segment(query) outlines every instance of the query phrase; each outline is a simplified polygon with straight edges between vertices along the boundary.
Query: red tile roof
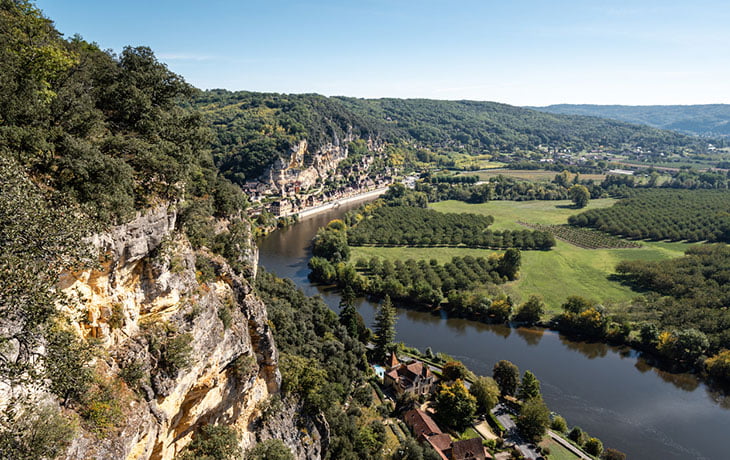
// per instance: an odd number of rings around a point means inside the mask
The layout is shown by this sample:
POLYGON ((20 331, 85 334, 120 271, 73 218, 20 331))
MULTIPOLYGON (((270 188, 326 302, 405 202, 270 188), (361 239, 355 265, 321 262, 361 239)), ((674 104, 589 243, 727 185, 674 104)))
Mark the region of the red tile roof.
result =
POLYGON ((486 460, 486 453, 480 438, 473 438, 467 440, 454 442, 451 447, 452 448, 451 457, 454 460, 486 460))
POLYGON ((426 437, 439 434, 442 434, 441 430, 429 415, 419 409, 412 409, 405 414, 404 417, 405 422, 413 431, 416 438, 422 436, 426 437))

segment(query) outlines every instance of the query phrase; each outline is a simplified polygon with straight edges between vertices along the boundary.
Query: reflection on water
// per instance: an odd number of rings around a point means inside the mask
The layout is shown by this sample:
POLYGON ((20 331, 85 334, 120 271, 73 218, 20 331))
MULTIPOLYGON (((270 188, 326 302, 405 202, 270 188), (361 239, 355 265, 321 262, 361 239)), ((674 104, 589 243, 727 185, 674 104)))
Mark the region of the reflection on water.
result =
POLYGON ((566 336, 560 335, 560 340, 567 348, 578 352, 590 359, 605 357, 609 350, 617 351, 618 347, 611 347, 604 343, 575 341, 568 338, 566 336))
MULTIPOLYGON (((730 398, 710 389, 691 374, 679 374, 658 370, 632 350, 599 343, 574 341, 549 330, 521 328, 512 329, 503 325, 488 325, 421 311, 398 309, 397 339, 422 350, 430 347, 436 352, 443 352, 461 360, 478 374, 489 375, 495 362, 501 359, 511 360, 523 370, 531 369, 541 381, 544 398, 551 409, 561 413, 571 425, 578 425, 602 439, 605 445, 625 451, 630 459, 729 459, 724 443, 730 429, 730 398)), ((309 295, 321 295, 324 301, 336 311, 340 299, 337 292, 312 286, 307 279, 308 246, 317 229, 356 205, 346 205, 337 210, 307 218, 292 227, 275 232, 260 243, 261 265, 280 276, 290 278, 309 295)), ((367 324, 372 324, 377 306, 365 299, 358 299, 359 310, 367 324)))
POLYGON ((515 329, 518 336, 522 338, 528 346, 537 346, 540 342, 545 332, 545 330, 541 328, 531 328, 519 327, 515 329))

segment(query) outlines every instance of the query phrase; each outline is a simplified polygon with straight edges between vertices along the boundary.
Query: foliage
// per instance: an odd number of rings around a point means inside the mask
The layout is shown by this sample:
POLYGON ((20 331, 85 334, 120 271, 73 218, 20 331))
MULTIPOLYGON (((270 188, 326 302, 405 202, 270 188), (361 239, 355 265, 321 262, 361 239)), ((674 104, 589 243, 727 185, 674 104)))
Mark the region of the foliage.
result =
POLYGON ((500 389, 501 395, 515 395, 518 385, 520 377, 518 367, 509 361, 505 360, 501 360, 494 365, 493 372, 493 377, 500 389))
POLYGON ((588 203, 591 195, 588 189, 583 185, 577 184, 572 186, 569 190, 569 194, 570 198, 574 203, 576 208, 584 208, 588 203))
MULTIPOLYGON (((658 337, 658 331, 684 330, 694 328, 706 335, 709 342, 708 350, 714 352, 730 347, 730 313, 726 308, 730 301, 730 248, 725 245, 705 245, 693 247, 687 250, 684 257, 662 262, 622 262, 615 268, 624 281, 639 289, 651 292, 636 307, 653 315, 657 330, 651 331, 647 330, 647 341, 655 341, 658 337)), ((679 350, 671 346, 664 348, 672 355, 676 355, 679 350)), ((700 337, 693 341, 695 346, 702 346, 704 342, 700 337)), ((685 356, 678 359, 691 359, 698 356, 696 349, 691 356, 685 356)))
POLYGON ((374 320, 373 329, 375 335, 374 342, 374 350, 375 360, 379 362, 385 362, 388 356, 394 350, 395 326, 397 319, 396 311, 389 296, 386 295, 378 310, 374 320))
POLYGON ((567 431, 567 423, 565 419, 561 416, 557 415, 552 420, 550 426, 551 429, 559 433, 563 433, 567 431))
POLYGON ((486 229, 493 221, 492 216, 464 213, 440 213, 432 210, 407 206, 386 206, 379 208, 348 231, 348 243, 353 246, 370 245, 380 245, 435 246, 461 246, 479 248, 502 248, 519 247, 525 249, 548 249, 556 243, 548 232, 526 230, 495 232, 486 229))
POLYGON ((195 431, 191 442, 180 455, 180 460, 236 460, 240 459, 242 454, 239 444, 238 435, 234 429, 226 425, 214 425, 208 424, 195 431))
POLYGON ((312 243, 312 254, 316 257, 321 257, 332 262, 338 262, 348 260, 350 252, 347 239, 347 232, 343 229, 327 227, 319 229, 312 243))
POLYGON ((456 380, 452 385, 442 384, 436 394, 433 403, 438 419, 447 426, 460 431, 468 426, 476 412, 477 406, 476 398, 470 394, 462 380, 456 380))
POLYGON ((626 460, 626 454, 615 449, 611 448, 606 448, 601 457, 602 460, 626 460))
POLYGON ((654 189, 644 191, 631 198, 622 199, 610 208, 590 210, 569 218, 569 224, 580 227, 592 227, 602 231, 631 238, 659 240, 718 241, 730 242, 730 190, 676 190, 654 189))
POLYGON ((527 401, 532 399, 541 398, 540 387, 540 383, 539 381, 532 372, 528 370, 524 374, 517 393, 518 397, 524 401, 527 401))
POLYGON ((534 398, 527 401, 522 405, 519 416, 517 418, 516 425, 524 437, 532 442, 537 442, 543 437, 550 422, 550 411, 542 400, 538 398, 534 398))
POLYGON ((338 316, 327 307, 320 298, 306 297, 291 281, 279 279, 259 268, 256 284, 257 293, 266 305, 275 340, 280 353, 280 368, 282 372, 282 389, 286 394, 302 399, 305 411, 325 417, 330 428, 330 441, 325 454, 326 458, 349 459, 368 458, 369 454, 359 450, 356 438, 361 424, 354 414, 347 414, 344 408, 345 403, 355 404, 355 400, 349 398, 353 390, 359 387, 366 379, 367 364, 364 345, 349 334, 339 321, 338 316))
POLYGON ((61 455, 75 435, 77 427, 59 411, 58 407, 50 403, 32 403, 28 401, 13 400, 0 414, 0 458, 19 460, 34 460, 48 458, 55 458, 61 455))
POLYGON ((730 384, 730 350, 722 350, 721 352, 705 361, 707 372, 710 377, 726 384, 730 384))
POLYGON ((562 306, 563 313, 557 316, 558 323, 563 330, 586 336, 598 338, 603 338, 606 333, 608 322, 608 318, 602 305, 594 305, 587 300, 578 296, 570 296, 562 306))
POLYGON ((499 387, 494 379, 490 377, 480 376, 475 379, 469 390, 471 394, 475 397, 477 404, 477 412, 481 414, 489 413, 493 407, 497 404, 500 395, 500 391, 499 387))
POLYGON ((294 456, 288 447, 280 439, 269 439, 258 444, 248 451, 245 458, 248 460, 294 460, 294 456))
POLYGON ((568 436, 569 439, 580 445, 582 445, 584 441, 585 434, 581 428, 577 426, 574 426, 569 433, 568 436))
POLYGON ((449 361, 444 364, 442 368, 442 378, 446 381, 464 380, 468 377, 469 372, 465 365, 458 361, 449 361))
MULTIPOLYGON (((57 290, 55 285, 59 275, 66 269, 80 268, 90 262, 90 256, 81 242, 91 228, 88 221, 80 216, 78 210, 68 205, 57 194, 47 195, 29 179, 24 168, 0 152, 0 259, 0 315, 6 325, 0 332, 0 344, 11 348, 0 353, 0 376, 3 380, 16 381, 27 379, 35 380, 39 378, 38 371, 44 366, 36 360, 36 349, 50 332, 57 304, 67 304, 67 300, 57 290)), ((58 344, 54 351, 62 354, 58 344)), ((63 370, 56 376, 62 378, 63 370)), ((68 391, 56 389, 64 394, 68 391)))
POLYGON ((393 460, 438 460, 442 458, 431 448, 422 445, 411 437, 407 437, 398 447, 393 454, 393 460))
POLYGON ((541 317, 545 312, 545 305, 539 296, 531 295, 529 299, 518 308, 513 318, 516 321, 528 324, 533 324, 539 322, 541 317))
POLYGON ((587 440, 583 446, 587 453, 594 456, 600 456, 603 451, 603 445, 601 441, 594 437, 592 437, 587 440))
POLYGON ((556 238, 585 249, 598 249, 602 248, 609 249, 632 248, 638 248, 642 247, 640 243, 619 238, 603 232, 587 228, 583 228, 566 225, 545 225, 522 223, 524 226, 551 233, 556 238))
POLYGON ((491 102, 463 101, 446 101, 415 99, 369 99, 337 98, 355 113, 381 120, 398 137, 404 139, 411 138, 419 145, 433 149, 458 150, 473 153, 497 151, 511 152, 517 149, 528 150, 547 144, 560 148, 571 148, 577 151, 602 146, 620 149, 632 144, 655 150, 672 150, 677 146, 701 145, 699 141, 676 134, 598 118, 571 116, 557 116, 491 102))
POLYGON ((59 326, 55 326, 48 329, 46 337, 45 376, 49 382, 49 390, 64 402, 73 401, 80 401, 87 391, 92 383, 93 373, 87 364, 92 358, 91 348, 86 342, 79 339, 74 332, 59 326))
POLYGON ((110 380, 97 375, 93 384, 81 397, 79 413, 83 418, 88 428, 92 431, 99 437, 105 437, 116 426, 123 420, 122 406, 123 402, 120 396, 120 386, 118 380, 110 380))
POLYGON ((162 373, 168 377, 175 377, 179 371, 189 368, 192 363, 192 356, 193 350, 192 346, 193 338, 192 334, 188 333, 181 333, 174 328, 169 323, 159 321, 141 325, 144 336, 147 342, 148 351, 157 364, 153 368, 153 373, 162 373))

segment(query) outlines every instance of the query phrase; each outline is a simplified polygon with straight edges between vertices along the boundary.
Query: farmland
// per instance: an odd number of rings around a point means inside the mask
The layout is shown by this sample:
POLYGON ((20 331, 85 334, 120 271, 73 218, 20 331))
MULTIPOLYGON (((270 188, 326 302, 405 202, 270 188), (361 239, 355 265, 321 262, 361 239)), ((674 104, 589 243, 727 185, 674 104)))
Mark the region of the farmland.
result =
MULTIPOLYGON (((522 265, 519 278, 504 285, 505 290, 516 300, 523 301, 533 294, 541 295, 551 312, 557 312, 568 295, 578 295, 607 304, 623 302, 639 295, 628 287, 609 279, 618 263, 624 260, 658 261, 681 256, 690 245, 685 243, 651 242, 642 242, 642 247, 637 249, 584 249, 559 240, 550 251, 523 251, 522 256, 522 265)), ((581 212, 569 206, 569 201, 538 201, 520 202, 498 201, 481 204, 470 204, 454 201, 432 203, 431 208, 443 212, 465 212, 495 216, 491 229, 523 229, 519 221, 548 225, 565 224, 569 216, 581 212)), ((415 248, 357 247, 352 249, 352 260, 376 256, 391 259, 434 259, 443 264, 456 256, 486 256, 494 252, 486 249, 452 248, 415 248)), ((588 209, 599 209, 611 206, 616 200, 591 200, 588 209)))

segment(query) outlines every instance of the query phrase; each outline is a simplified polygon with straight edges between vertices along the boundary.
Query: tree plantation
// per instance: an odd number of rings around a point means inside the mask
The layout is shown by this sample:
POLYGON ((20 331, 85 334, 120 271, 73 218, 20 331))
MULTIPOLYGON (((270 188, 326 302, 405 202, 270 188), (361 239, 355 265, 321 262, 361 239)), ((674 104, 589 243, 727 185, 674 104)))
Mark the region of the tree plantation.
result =
POLYGON ((493 217, 473 214, 441 213, 432 210, 415 207, 401 206, 385 206, 377 209, 353 227, 348 230, 348 243, 353 246, 369 245, 444 246, 461 246, 473 248, 505 248, 514 247, 522 249, 548 249, 556 243, 550 232, 525 230, 494 232, 486 229, 493 221, 493 217))
POLYGON ((605 232, 626 237, 638 239, 667 240, 675 241, 682 240, 695 241, 726 242, 730 241, 730 190, 675 190, 655 189, 642 191, 635 196, 620 201, 610 208, 587 211, 569 219, 570 224, 579 227, 592 227, 605 232))

